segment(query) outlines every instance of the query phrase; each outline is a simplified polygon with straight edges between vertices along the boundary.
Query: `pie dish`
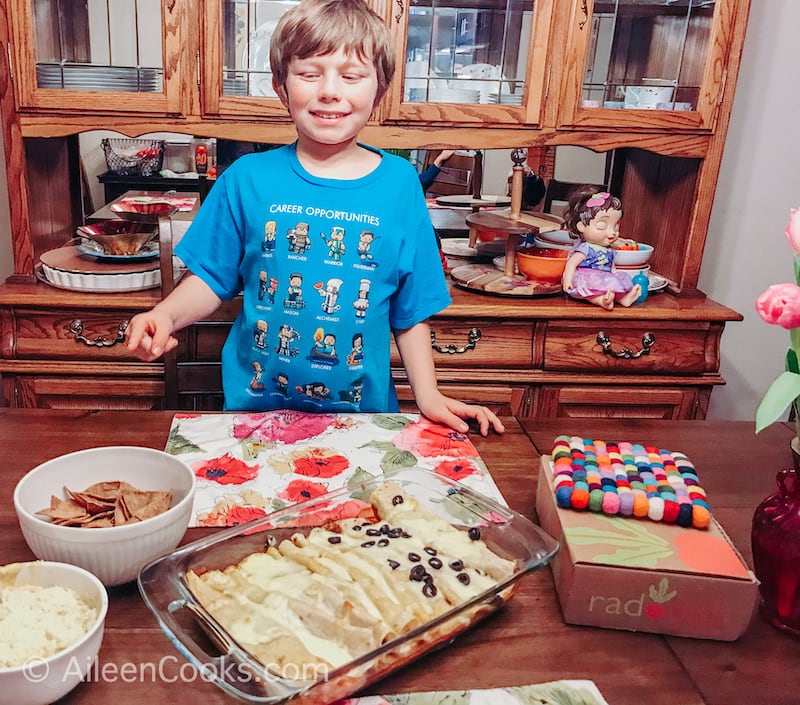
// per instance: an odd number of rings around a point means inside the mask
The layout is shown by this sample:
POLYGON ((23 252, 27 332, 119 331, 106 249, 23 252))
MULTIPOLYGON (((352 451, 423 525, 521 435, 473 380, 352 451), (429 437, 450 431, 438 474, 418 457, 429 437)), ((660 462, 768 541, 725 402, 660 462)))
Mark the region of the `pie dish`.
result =
MULTIPOLYGON (((370 477, 351 486, 289 507, 246 524, 228 529, 184 547, 145 566, 139 576, 139 591, 162 628, 185 657, 226 693, 246 702, 303 705, 341 699, 410 662, 435 647, 449 642, 458 634, 501 607, 514 594, 519 577, 546 564, 557 551, 558 543, 525 517, 452 480, 429 471, 415 468, 392 473, 390 477, 370 477), (504 568, 498 573, 488 570, 492 578, 465 601, 443 611, 397 635, 389 634, 377 646, 326 669, 287 669, 264 663, 239 641, 205 608, 195 581, 197 575, 209 577, 211 585, 219 585, 217 578, 249 559, 267 554, 288 542, 299 545, 319 539, 318 531, 335 531, 339 523, 368 515, 372 495, 386 487, 389 480, 401 489, 391 492, 391 498, 401 493, 414 508, 436 516, 435 524, 455 533, 467 543, 476 535, 504 568), (206 640, 197 641, 198 623, 216 648, 210 649, 206 640)), ((438 533, 422 536, 426 522, 420 521, 407 531, 433 546, 442 544, 438 533)), ((268 600, 265 608, 253 616, 253 621, 271 617, 268 600)), ((412 588, 425 588, 425 579, 415 582, 409 573, 412 588)), ((445 564, 441 572, 452 570, 445 564)))

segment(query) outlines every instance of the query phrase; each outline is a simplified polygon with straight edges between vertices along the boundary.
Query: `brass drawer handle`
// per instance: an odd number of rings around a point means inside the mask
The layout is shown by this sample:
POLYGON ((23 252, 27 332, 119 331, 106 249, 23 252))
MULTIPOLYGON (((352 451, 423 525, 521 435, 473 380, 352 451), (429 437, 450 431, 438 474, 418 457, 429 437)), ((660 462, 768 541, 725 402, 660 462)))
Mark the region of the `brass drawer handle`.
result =
POLYGON ((125 320, 119 323, 115 340, 109 340, 102 336, 97 336, 91 341, 83 335, 84 326, 81 320, 75 319, 69 325, 69 331, 74 334, 76 343, 83 343, 88 346, 97 347, 110 347, 125 341, 125 334, 129 321, 125 320))
POLYGON ((609 337, 605 332, 601 331, 596 335, 596 341, 603 349, 604 354, 608 354, 621 359, 636 359, 644 355, 649 355, 652 348, 655 342, 655 336, 649 332, 645 333, 642 337, 642 349, 635 353, 628 348, 624 348, 618 352, 611 349, 611 342, 609 337))
POLYGON ((583 30, 583 29, 586 24, 588 20, 588 13, 587 0, 582 0, 581 7, 581 11, 583 15, 583 19, 579 20, 579 30, 583 30))
POLYGON ((433 350, 440 353, 455 354, 463 354, 475 348, 478 341, 483 336, 479 328, 473 328, 468 331, 468 344, 460 346, 454 344, 440 345, 436 345, 436 334, 432 329, 430 333, 431 339, 431 343, 433 350))

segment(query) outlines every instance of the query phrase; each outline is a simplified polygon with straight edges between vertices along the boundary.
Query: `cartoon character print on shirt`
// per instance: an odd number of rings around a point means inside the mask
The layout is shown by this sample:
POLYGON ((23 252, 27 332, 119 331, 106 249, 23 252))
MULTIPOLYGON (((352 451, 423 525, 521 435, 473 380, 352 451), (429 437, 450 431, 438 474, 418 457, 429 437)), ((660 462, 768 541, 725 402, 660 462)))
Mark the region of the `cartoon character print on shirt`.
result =
POLYGON ((369 279, 360 279, 357 297, 352 304, 355 310, 355 315, 357 320, 361 320, 365 319, 369 303, 368 299, 371 283, 369 279))
POLYGON ((275 352, 280 356, 289 358, 296 357, 299 353, 299 348, 291 346, 292 343, 301 338, 300 333, 288 324, 281 324, 278 334, 278 347, 275 348, 275 352))
POLYGON ((287 374, 281 372, 276 374, 272 381, 275 383, 274 392, 281 396, 288 398, 289 396, 289 380, 287 374))
POLYGON ((302 292, 303 276, 298 272, 293 272, 289 278, 289 284, 287 288, 287 296, 284 300, 283 304, 285 308, 299 310, 305 308, 305 300, 303 299, 302 292))
POLYGON ((289 252, 300 255, 305 254, 307 250, 311 248, 311 239, 309 235, 310 225, 305 222, 298 222, 293 228, 289 229, 286 236, 289 243, 289 252))
POLYGON ((323 312, 330 315, 337 312, 341 308, 338 302, 339 294, 343 281, 338 278, 330 278, 327 283, 319 282, 313 285, 323 299, 322 306, 323 312))
POLYGON ((347 357, 347 364, 351 367, 360 367, 364 359, 364 347, 363 334, 359 332, 352 335, 351 350, 347 357))
POLYGON ((275 301, 275 295, 277 291, 278 285, 278 281, 275 277, 270 277, 266 292, 268 300, 273 305, 275 301))
POLYGON ((377 238, 372 230, 365 229, 360 232, 357 247, 357 252, 362 265, 371 268, 377 267, 377 262, 374 261, 374 257, 372 251, 372 244, 377 238))
POLYGON ((322 402, 330 398, 330 390, 322 382, 317 381, 294 387, 296 391, 303 399, 303 400, 315 402, 322 402))
POLYGON ((273 220, 270 220, 265 222, 265 232, 264 239, 262 243, 262 252, 266 253, 274 251, 276 247, 277 221, 273 220))
POLYGON ((254 343, 258 349, 268 351, 268 345, 267 339, 268 331, 268 323, 264 320, 261 319, 257 320, 255 328, 253 332, 254 336, 254 343))
POLYGON ((338 393, 340 401, 349 403, 353 405, 353 410, 358 411, 360 410, 360 403, 362 398, 363 386, 363 378, 360 377, 352 381, 349 390, 340 390, 338 393))
POLYGON ((308 359, 313 362, 328 366, 336 365, 340 362, 336 353, 336 335, 330 332, 326 333, 324 329, 320 327, 314 332, 314 343, 309 354, 308 359))
POLYGON ((268 275, 266 271, 261 270, 259 273, 258 298, 259 301, 263 301, 268 289, 268 275))
POLYGON ((328 257, 335 262, 340 262, 346 251, 346 247, 344 242, 345 228, 338 226, 331 226, 330 235, 326 237, 324 233, 319 234, 325 244, 328 246, 328 257))
POLYGON ((253 361, 252 365, 254 373, 250 383, 250 388, 254 391, 264 391, 264 386, 262 382, 263 371, 263 367, 259 361, 253 361))

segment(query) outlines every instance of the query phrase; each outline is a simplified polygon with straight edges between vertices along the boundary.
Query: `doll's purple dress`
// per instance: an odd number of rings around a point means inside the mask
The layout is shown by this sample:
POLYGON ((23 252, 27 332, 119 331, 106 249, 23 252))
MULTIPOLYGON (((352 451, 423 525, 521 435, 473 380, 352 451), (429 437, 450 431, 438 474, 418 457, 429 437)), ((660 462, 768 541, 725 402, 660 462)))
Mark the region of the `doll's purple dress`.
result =
POLYGON ((625 293, 634 287, 631 278, 626 272, 612 271, 614 252, 613 248, 597 247, 582 241, 572 248, 570 256, 577 252, 582 253, 585 257, 574 273, 572 281, 572 286, 567 293, 571 296, 578 298, 590 298, 611 291, 617 294, 625 293))

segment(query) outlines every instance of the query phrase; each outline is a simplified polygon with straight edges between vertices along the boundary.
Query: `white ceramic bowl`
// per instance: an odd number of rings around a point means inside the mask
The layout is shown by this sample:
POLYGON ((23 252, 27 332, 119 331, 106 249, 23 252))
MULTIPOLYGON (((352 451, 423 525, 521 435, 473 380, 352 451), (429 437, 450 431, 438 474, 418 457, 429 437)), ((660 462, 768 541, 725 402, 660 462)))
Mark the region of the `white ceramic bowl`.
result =
POLYGON ((576 240, 570 243, 566 243, 555 240, 550 240, 545 236, 536 235, 534 238, 534 243, 535 247, 549 249, 555 249, 569 251, 580 241, 576 240))
POLYGON ((103 638, 104 624, 108 606, 108 598, 105 588, 95 576, 80 568, 62 563, 39 561, 29 563, 13 564, 0 568, 0 583, 34 585, 45 587, 62 586, 72 589, 90 606, 98 612, 96 618, 83 637, 76 642, 50 657, 30 659, 26 664, 12 668, 0 668, 0 702, 18 705, 46 705, 60 699, 78 685, 96 659, 103 638))
POLYGON ((632 277, 633 277, 640 273, 644 274, 645 276, 649 275, 650 271, 650 264, 640 265, 620 265, 615 262, 615 266, 618 271, 626 272, 632 277))
POLYGON ((156 449, 128 446, 110 446, 79 451, 54 458, 34 468, 21 479, 14 491, 14 505, 23 535, 34 554, 41 559, 61 561, 79 566, 95 574, 106 585, 111 586, 133 581, 144 565, 175 548, 185 534, 192 510, 196 481, 193 471, 176 457, 156 449), (173 504, 166 512, 140 522, 107 528, 83 528, 56 525, 35 513, 49 506, 51 495, 62 496, 63 485, 79 492, 95 482, 124 480, 141 490, 173 490, 173 504))
POLYGON ((651 245, 643 243, 638 243, 638 250, 615 249, 614 259, 614 263, 619 266, 636 265, 643 265, 648 263, 653 253, 654 249, 651 245))

